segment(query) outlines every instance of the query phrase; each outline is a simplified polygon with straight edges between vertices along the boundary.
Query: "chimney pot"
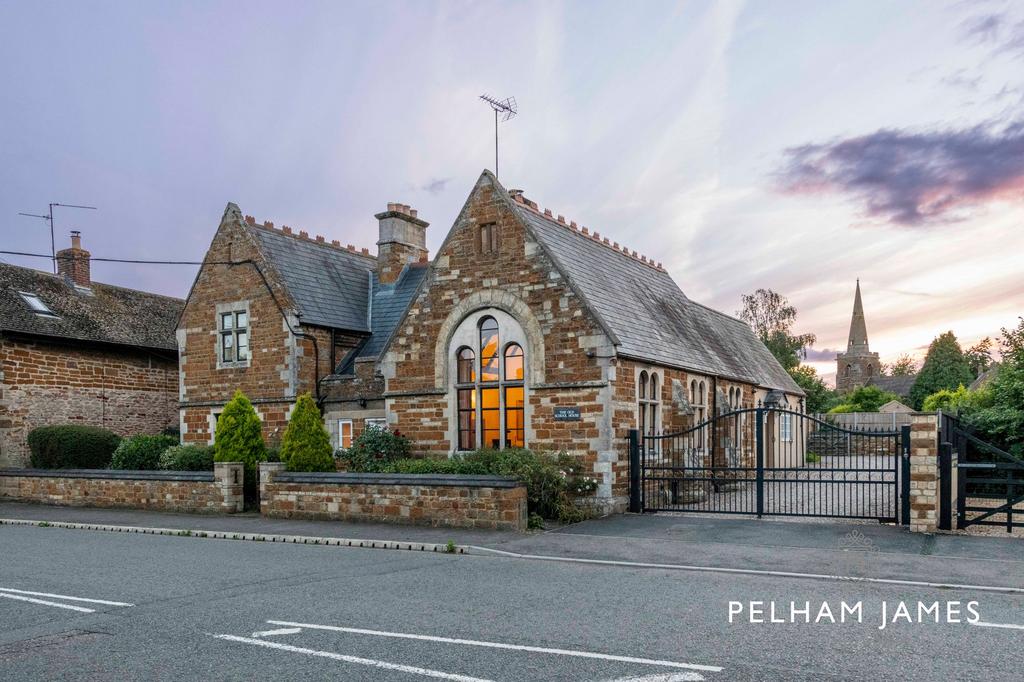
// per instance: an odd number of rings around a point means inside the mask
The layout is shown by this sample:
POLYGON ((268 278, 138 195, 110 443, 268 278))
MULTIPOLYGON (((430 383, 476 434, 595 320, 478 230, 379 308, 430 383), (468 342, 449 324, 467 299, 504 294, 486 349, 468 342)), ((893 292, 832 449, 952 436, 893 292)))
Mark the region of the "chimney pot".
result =
POLYGON ((79 230, 71 231, 71 247, 60 251, 56 253, 58 273, 66 279, 79 286, 86 287, 91 286, 90 265, 90 253, 81 247, 81 236, 79 230))
POLYGON ((282 232, 285 234, 292 234, 292 230, 291 227, 287 226, 282 226, 282 232))
POLYGON ((265 221, 264 223, 264 227, 271 229, 275 228, 274 227, 274 223, 270 221, 265 221))
POLYGON ((563 215, 558 215, 557 218, 557 222, 562 223, 560 224, 565 224, 565 219, 563 215))
POLYGON ((331 245, 335 247, 340 247, 341 245, 339 240, 335 239, 331 241, 331 245))
POLYGON ((552 211, 546 208, 543 210, 543 214, 547 217, 552 217, 552 211))
POLYGON ((418 212, 407 204, 393 202, 388 204, 388 210, 375 216, 379 222, 379 232, 377 260, 378 281, 382 284, 390 284, 395 282, 407 264, 425 262, 427 258, 426 237, 425 231, 429 224, 418 217, 418 212))
POLYGON ((300 238, 306 239, 310 238, 309 237, 308 231, 300 230, 299 234, 300 238))

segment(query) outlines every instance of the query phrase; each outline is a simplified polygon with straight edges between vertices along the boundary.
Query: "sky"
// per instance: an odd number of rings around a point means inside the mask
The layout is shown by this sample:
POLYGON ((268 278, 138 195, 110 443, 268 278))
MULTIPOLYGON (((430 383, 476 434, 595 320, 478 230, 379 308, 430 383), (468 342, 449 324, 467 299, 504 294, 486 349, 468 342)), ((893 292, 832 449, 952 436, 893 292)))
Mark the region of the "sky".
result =
MULTIPOLYGON (((736 315, 742 294, 766 287, 786 295, 799 312, 795 331, 818 335, 807 361, 826 377, 835 372, 834 351, 845 348, 856 278, 861 281, 871 347, 887 362, 906 352, 920 358, 935 335, 952 329, 965 346, 1015 323, 1024 305, 1024 5, 1010 2, 757 1, 683 2, 39 2, 0 0, 0 250, 49 253, 48 225, 18 212, 46 213, 48 202, 92 205, 97 211, 56 208, 57 249, 68 245, 68 230, 81 230, 84 245, 96 257, 201 260, 228 201, 255 217, 375 250, 377 214, 390 202, 410 203, 427 220, 430 251, 437 249, 483 168, 494 168, 494 115, 477 96, 515 97, 520 114, 500 127, 499 180, 546 207, 663 263, 689 298, 736 315)), ((93 280, 185 297, 195 267, 93 263, 93 280)), ((47 260, 0 254, 2 261, 47 270, 47 260)))

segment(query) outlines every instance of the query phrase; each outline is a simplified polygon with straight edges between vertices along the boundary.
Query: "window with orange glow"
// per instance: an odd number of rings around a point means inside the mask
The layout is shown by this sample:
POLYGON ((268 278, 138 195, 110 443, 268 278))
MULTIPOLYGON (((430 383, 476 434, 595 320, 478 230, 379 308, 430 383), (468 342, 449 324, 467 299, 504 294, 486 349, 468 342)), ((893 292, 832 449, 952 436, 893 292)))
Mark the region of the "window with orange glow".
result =
POLYGON ((457 446, 460 451, 481 448, 525 447, 525 390, 526 358, 520 343, 509 343, 502 351, 499 325, 493 316, 485 316, 479 322, 477 328, 479 343, 478 350, 463 346, 455 354, 455 398, 457 405, 457 446))

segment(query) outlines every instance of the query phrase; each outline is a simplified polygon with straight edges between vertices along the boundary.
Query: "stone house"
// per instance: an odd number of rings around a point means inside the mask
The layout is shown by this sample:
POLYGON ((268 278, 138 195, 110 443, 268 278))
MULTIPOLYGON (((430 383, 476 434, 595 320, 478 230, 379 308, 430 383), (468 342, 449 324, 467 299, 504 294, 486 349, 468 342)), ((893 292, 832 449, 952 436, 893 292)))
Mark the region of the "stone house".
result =
POLYGON ((506 191, 487 170, 479 178, 435 257, 428 261, 425 223, 406 205, 392 204, 379 215, 378 255, 254 220, 229 203, 189 297, 178 328, 182 436, 186 441, 209 442, 216 414, 237 387, 253 398, 270 442, 279 436, 297 394, 308 390, 317 397, 336 446, 344 447, 367 426, 385 425, 410 437, 417 452, 440 457, 480 447, 522 446, 573 453, 599 482, 595 502, 604 509, 624 509, 627 495, 627 431, 634 427, 650 433, 681 429, 734 407, 751 407, 766 399, 802 412, 803 392, 744 323, 688 299, 660 264, 538 206, 516 190, 506 191))
POLYGON ((177 424, 177 348, 174 331, 183 300, 91 281, 89 252, 82 248, 79 234, 72 231, 72 246, 57 253, 58 275, 0 263, 0 466, 27 466, 29 453, 26 441, 29 431, 39 426, 72 423, 99 426, 123 435, 158 432, 177 424))

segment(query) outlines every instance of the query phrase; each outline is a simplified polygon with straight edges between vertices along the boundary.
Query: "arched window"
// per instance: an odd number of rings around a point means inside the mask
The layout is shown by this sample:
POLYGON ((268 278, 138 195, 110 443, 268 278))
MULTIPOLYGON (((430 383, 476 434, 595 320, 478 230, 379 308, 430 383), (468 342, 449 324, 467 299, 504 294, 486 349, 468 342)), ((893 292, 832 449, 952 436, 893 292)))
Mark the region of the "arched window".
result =
POLYGON ((845 377, 849 377, 851 373, 852 366, 849 363, 845 368, 844 375, 845 377))
POLYGON ((870 363, 867 367, 867 376, 869 377, 873 376, 874 367, 873 369, 873 367, 870 363))
POLYGON ((659 379, 656 373, 649 373, 645 370, 640 372, 638 383, 638 424, 641 435, 656 435, 659 427, 659 406, 660 402, 659 379))
POLYGON ((648 435, 648 424, 647 419, 648 415, 646 405, 649 374, 645 371, 641 371, 639 376, 638 385, 638 407, 639 431, 641 435, 648 435))
POLYGON ((525 446, 525 389, 526 363, 522 345, 512 342, 501 350, 499 325, 495 317, 485 316, 477 324, 477 337, 479 356, 479 365, 476 353, 469 347, 461 347, 455 355, 457 368, 455 380, 458 417, 458 431, 457 446, 459 450, 470 450, 480 447, 497 448, 525 446))
POLYGON ((462 347, 457 354, 457 382, 462 384, 475 382, 475 354, 473 350, 467 347, 462 347))
MULTIPOLYGON (((697 423, 700 424, 704 422, 706 417, 706 387, 705 382, 701 381, 698 385, 698 403, 699 407, 697 410, 697 423)), ((700 448, 704 448, 704 435, 705 427, 701 427, 698 433, 697 441, 700 448)))

